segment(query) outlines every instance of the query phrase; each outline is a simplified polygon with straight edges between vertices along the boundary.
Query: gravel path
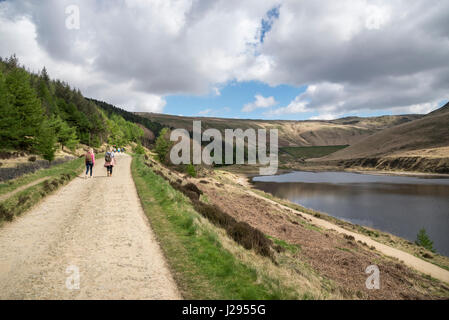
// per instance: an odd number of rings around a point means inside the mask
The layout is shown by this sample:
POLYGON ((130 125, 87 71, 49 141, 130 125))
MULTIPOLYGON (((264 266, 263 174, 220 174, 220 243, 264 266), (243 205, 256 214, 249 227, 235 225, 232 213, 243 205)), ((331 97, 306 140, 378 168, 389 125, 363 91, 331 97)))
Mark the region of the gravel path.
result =
POLYGON ((88 179, 78 178, 48 197, 31 211, 0 229, 0 299, 182 299, 174 282, 159 246, 143 212, 130 171, 131 156, 125 155, 116 155, 117 165, 111 178, 106 177, 106 170, 103 166, 103 160, 98 160, 94 170, 94 178, 88 179))

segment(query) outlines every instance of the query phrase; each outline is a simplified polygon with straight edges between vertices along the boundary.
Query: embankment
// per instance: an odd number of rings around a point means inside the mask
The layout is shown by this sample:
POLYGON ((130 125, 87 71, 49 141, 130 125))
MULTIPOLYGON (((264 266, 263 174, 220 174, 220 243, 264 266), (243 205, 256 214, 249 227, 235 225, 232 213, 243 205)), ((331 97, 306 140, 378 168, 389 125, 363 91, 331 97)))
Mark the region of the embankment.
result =
POLYGON ((408 171, 428 173, 449 174, 449 158, 429 158, 417 156, 406 156, 400 157, 379 157, 359 158, 342 160, 324 161, 318 163, 321 165, 335 166, 347 169, 348 168, 364 168, 377 170, 400 171, 408 171))

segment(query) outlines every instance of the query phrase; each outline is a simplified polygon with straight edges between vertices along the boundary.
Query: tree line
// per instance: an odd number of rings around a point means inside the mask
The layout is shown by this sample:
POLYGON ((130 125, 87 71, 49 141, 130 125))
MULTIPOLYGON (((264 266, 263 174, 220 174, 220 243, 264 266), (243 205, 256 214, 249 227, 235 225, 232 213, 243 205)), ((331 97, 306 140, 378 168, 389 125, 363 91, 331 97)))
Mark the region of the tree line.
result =
POLYGON ((71 87, 65 82, 58 80, 51 80, 45 67, 39 73, 33 73, 20 66, 17 57, 14 55, 5 59, 0 58, 0 150, 22 150, 42 155, 45 160, 53 161, 56 149, 65 147, 73 150, 80 143, 94 147, 98 147, 105 142, 111 144, 124 145, 132 141, 139 143, 144 131, 134 123, 126 120, 119 114, 107 114, 92 101, 83 97, 79 90, 71 87))
POLYGON ((94 99, 87 99, 92 102, 93 102, 98 106, 104 110, 108 115, 116 114, 122 117, 126 120, 131 122, 140 124, 152 131, 156 137, 159 136, 161 131, 165 126, 158 122, 153 121, 149 119, 138 115, 120 108, 110 104, 103 101, 99 101, 94 99))

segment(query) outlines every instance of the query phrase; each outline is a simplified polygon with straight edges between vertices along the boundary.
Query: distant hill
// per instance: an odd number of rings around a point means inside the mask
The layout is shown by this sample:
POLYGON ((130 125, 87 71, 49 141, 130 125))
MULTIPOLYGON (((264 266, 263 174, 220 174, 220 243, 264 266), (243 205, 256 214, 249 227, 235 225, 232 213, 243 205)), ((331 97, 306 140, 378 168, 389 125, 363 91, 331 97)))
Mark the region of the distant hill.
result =
MULTIPOLYGON (((349 147, 327 156, 322 160, 338 160, 392 156, 400 156, 409 154, 413 151, 449 147, 449 103, 445 106, 419 119, 392 127, 376 133, 361 140, 349 147)), ((439 151, 435 149, 433 153, 439 151)), ((414 152, 415 155, 420 153, 414 152)))
POLYGON ((351 145, 356 143, 364 138, 387 128, 400 124, 409 122, 421 118, 423 115, 408 115, 392 116, 370 117, 366 118, 356 117, 350 117, 327 121, 312 120, 302 121, 274 120, 261 120, 245 119, 202 117, 187 117, 153 113, 135 113, 138 115, 171 128, 184 128, 191 132, 193 120, 202 120, 202 129, 215 128, 223 132, 227 128, 233 129, 240 128, 244 130, 249 128, 260 129, 264 128, 266 129, 277 128, 279 131, 279 145, 284 147, 289 146, 324 146, 351 145))

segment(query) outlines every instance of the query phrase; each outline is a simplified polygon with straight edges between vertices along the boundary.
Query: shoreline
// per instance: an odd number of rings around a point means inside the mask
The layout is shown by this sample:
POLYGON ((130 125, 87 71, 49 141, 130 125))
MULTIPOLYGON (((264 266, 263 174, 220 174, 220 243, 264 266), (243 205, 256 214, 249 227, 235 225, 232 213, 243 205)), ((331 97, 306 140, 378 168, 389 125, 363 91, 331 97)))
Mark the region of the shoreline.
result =
MULTIPOLYGON (((310 208, 305 207, 301 204, 295 203, 287 199, 278 199, 279 203, 303 212, 315 218, 319 215, 319 219, 335 224, 349 232, 356 232, 363 235, 379 234, 380 238, 376 237, 370 237, 372 240, 377 241, 385 245, 391 246, 390 240, 393 239, 399 246, 392 246, 395 248, 413 255, 422 260, 441 267, 433 258, 428 259, 422 256, 425 252, 424 248, 415 245, 414 242, 402 237, 383 230, 374 228, 351 222, 347 220, 335 217, 328 213, 310 208), (387 242, 383 242, 381 238, 386 238, 387 242)), ((322 170, 312 170, 285 169, 281 169, 276 175, 280 175, 296 171, 319 172, 328 172, 333 171, 377 175, 402 176, 427 178, 434 177, 448 179, 449 175, 417 172, 396 172, 373 170, 363 171, 365 170, 333 170, 330 168, 319 168, 322 170)), ((231 173, 241 177, 236 182, 251 192, 263 191, 255 188, 252 178, 259 176, 256 172, 245 173, 240 170, 236 173, 233 169, 231 173)), ((433 254, 440 256, 443 259, 449 259, 449 256, 437 252, 433 254)), ((272 200, 276 198, 273 194, 268 194, 272 200)), ((449 270, 445 263, 444 269, 449 270)))
MULTIPOLYGON (((307 166, 305 167, 279 168, 277 172, 274 176, 278 176, 284 174, 301 171, 306 172, 342 172, 362 174, 373 175, 399 176, 412 177, 425 177, 439 179, 449 179, 449 174, 425 172, 413 171, 404 171, 384 170, 380 170, 365 168, 345 168, 334 166, 307 166)), ((237 174, 242 174, 252 178, 252 177, 261 176, 258 172, 254 172, 259 168, 257 167, 248 166, 247 168, 241 167, 237 168, 233 167, 225 168, 217 168, 217 169, 226 171, 231 172, 237 174)))

